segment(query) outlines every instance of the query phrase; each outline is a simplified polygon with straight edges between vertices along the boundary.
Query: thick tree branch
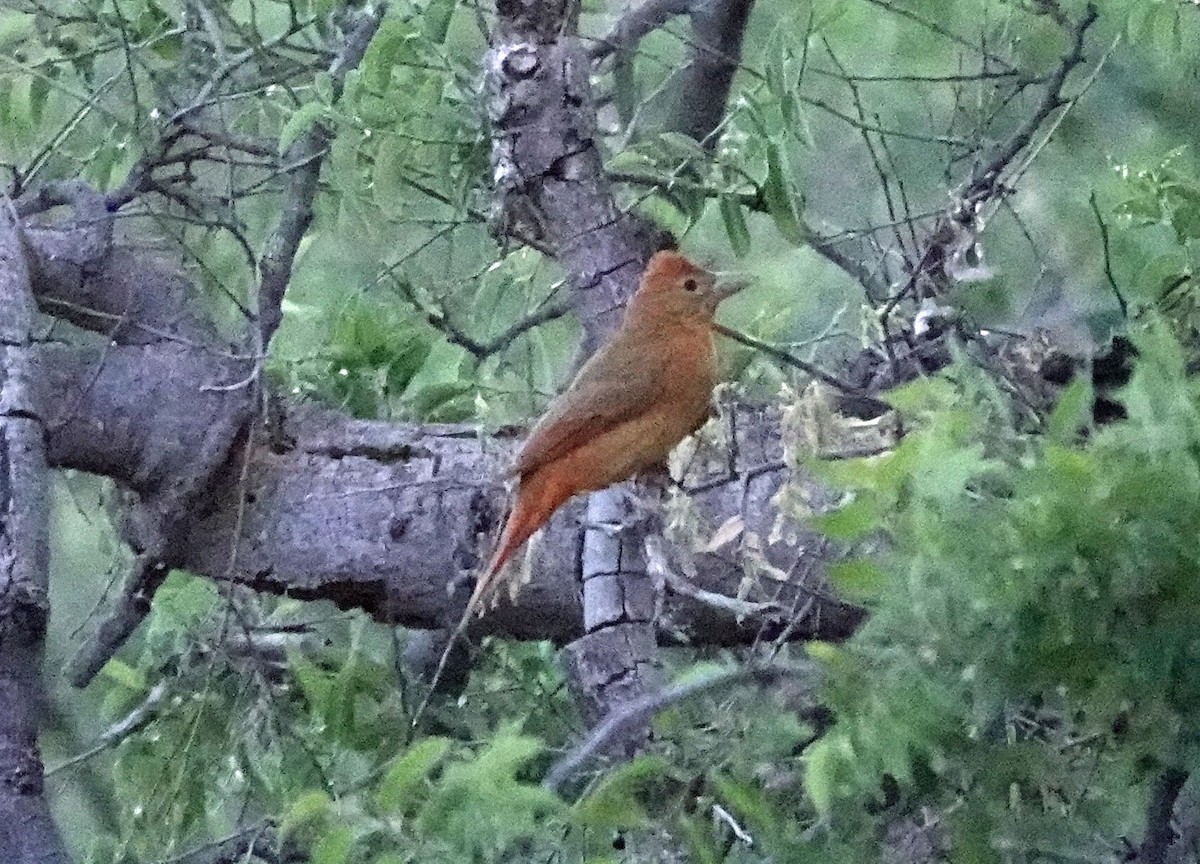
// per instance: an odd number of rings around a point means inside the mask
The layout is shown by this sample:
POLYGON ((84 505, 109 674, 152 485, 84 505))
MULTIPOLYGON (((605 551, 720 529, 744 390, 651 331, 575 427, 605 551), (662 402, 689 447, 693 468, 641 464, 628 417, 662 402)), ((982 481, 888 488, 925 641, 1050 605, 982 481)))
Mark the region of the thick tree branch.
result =
POLYGON ((727 98, 740 62, 743 37, 755 0, 707 0, 693 5, 690 14, 693 37, 689 42, 690 56, 673 85, 670 95, 670 106, 665 127, 689 136, 710 150, 715 147, 726 109, 727 98))
MULTIPOLYGON (((497 0, 496 32, 485 62, 485 78, 492 137, 495 231, 503 239, 532 236, 552 250, 574 288, 573 301, 585 332, 579 357, 590 356, 612 330, 650 254, 674 241, 617 205, 600 155, 595 104, 590 87, 591 64, 577 35, 578 3, 570 1, 497 0)), ((591 606, 622 606, 623 599, 598 597, 601 588, 625 598, 651 596, 649 582, 636 525, 608 527, 610 542, 587 542, 598 533, 594 526, 586 531, 581 569, 563 568, 564 575, 580 572, 584 583, 584 637, 571 646, 567 665, 578 693, 600 714, 657 686, 654 656, 653 604, 626 620, 610 621, 588 613, 591 606), (588 671, 604 669, 598 677, 588 671)), ((625 508, 621 489, 606 489, 588 496, 588 526, 618 518, 625 508)))
MULTIPOLYGON (((493 481, 509 463, 514 439, 482 439, 474 426, 411 425, 351 420, 332 413, 293 409, 283 421, 279 438, 292 444, 286 449, 256 448, 247 473, 244 516, 238 533, 240 455, 231 452, 176 546, 177 567, 262 590, 361 608, 380 619, 426 630, 452 625, 503 513, 504 490, 493 481)), ((159 482, 204 445, 206 435, 218 440, 239 417, 237 403, 202 386, 219 366, 209 355, 167 344, 84 349, 45 345, 41 351, 47 405, 59 406, 50 419, 50 464, 107 475, 125 486, 159 482)), ((575 501, 554 518, 544 535, 531 543, 532 580, 511 604, 505 595, 496 609, 475 623, 476 632, 566 642, 581 634, 580 600, 576 580, 585 502, 575 501)), ((700 520, 714 528, 744 506, 748 532, 766 539, 778 515, 771 498, 789 476, 783 466, 777 416, 746 409, 738 423, 738 460, 731 476, 724 452, 697 457, 685 483, 707 488, 693 499, 700 520)), ((788 616, 769 611, 742 619, 690 597, 670 594, 657 638, 672 642, 684 633, 697 644, 745 644, 788 627, 788 616)), ((697 556, 696 586, 716 594, 735 595, 743 572, 739 556, 729 549, 697 556)), ((862 619, 858 609, 824 601, 797 625, 793 636, 841 639, 862 619)), ((765 580, 745 599, 791 608, 790 599, 809 590, 804 585, 765 580)), ((817 548, 816 539, 802 531, 796 541, 765 546, 766 561, 786 572, 804 547, 817 548)))
POLYGON ((41 696, 40 671, 44 640, 49 617, 48 574, 49 545, 45 427, 39 400, 37 366, 32 347, 34 306, 20 223, 10 201, 0 204, 0 860, 36 864, 67 864, 67 855, 45 800, 43 767, 37 743, 41 696))
POLYGON ((1168 849, 1176 837, 1171 825, 1177 799, 1189 776, 1187 771, 1174 767, 1167 767, 1155 778, 1147 807, 1145 835, 1136 859, 1139 864, 1165 864, 1168 849))
POLYGON ((590 79, 590 64, 574 31, 570 2, 534 3, 503 0, 497 4, 497 32, 485 61, 485 88, 493 135, 492 158, 494 173, 494 231, 504 239, 530 237, 552 251, 575 289, 572 299, 586 332, 581 353, 587 357, 615 326, 623 304, 636 286, 637 277, 652 252, 672 242, 658 230, 618 208, 602 164, 590 79))
POLYGON ((27 229, 33 288, 44 308, 106 337, 90 377, 55 406, 58 413, 49 425, 52 432, 73 444, 75 434, 89 440, 130 432, 130 425, 173 426, 145 431, 148 437, 125 442, 142 450, 136 459, 116 465, 95 465, 92 469, 118 477, 133 496, 124 533, 137 555, 122 592, 93 639, 84 644, 69 666, 69 678, 84 687, 125 641, 148 612, 153 593, 176 563, 177 538, 215 473, 226 462, 232 444, 250 417, 250 388, 238 385, 252 364, 216 341, 215 329, 195 308, 192 287, 171 269, 147 256, 112 247, 112 219, 103 197, 80 182, 51 189, 51 202, 71 204, 75 218, 60 226, 27 229), (166 362, 159 374, 172 375, 171 365, 187 366, 190 394, 178 401, 174 418, 162 413, 167 406, 141 400, 146 385, 127 381, 128 391, 117 398, 122 414, 96 426, 89 410, 96 383, 120 348, 166 362), (211 411, 208 424, 189 429, 196 409, 211 411))

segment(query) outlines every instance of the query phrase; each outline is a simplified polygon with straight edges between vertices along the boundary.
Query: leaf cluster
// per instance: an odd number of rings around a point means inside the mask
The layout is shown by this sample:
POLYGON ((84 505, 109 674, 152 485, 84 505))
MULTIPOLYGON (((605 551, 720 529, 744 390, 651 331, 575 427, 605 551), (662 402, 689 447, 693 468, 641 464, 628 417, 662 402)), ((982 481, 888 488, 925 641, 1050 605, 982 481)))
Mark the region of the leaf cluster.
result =
POLYGON ((839 721, 807 751, 805 785, 814 807, 842 831, 862 832, 881 808, 891 819, 916 802, 933 803, 948 813, 958 848, 975 849, 981 860, 1001 860, 998 848, 1019 849, 1024 856, 1052 855, 1070 846, 1101 852, 1088 837, 1113 836, 1114 825, 1131 825, 1129 784, 1143 785, 1162 766, 1193 768, 1200 757, 1199 673, 1200 559, 1194 533, 1200 511, 1200 392, 1187 374, 1180 347, 1162 323, 1151 323, 1137 337, 1140 357, 1131 381, 1118 394, 1129 418, 1101 429, 1089 429, 1087 386, 1074 383, 1051 418, 1047 435, 1024 437, 983 424, 964 370, 904 388, 893 401, 920 426, 888 455, 832 467, 827 475, 851 489, 849 502, 817 523, 843 540, 882 531, 887 553, 835 573, 872 611, 864 629, 844 646, 814 645, 811 653, 825 668, 825 699, 839 721))

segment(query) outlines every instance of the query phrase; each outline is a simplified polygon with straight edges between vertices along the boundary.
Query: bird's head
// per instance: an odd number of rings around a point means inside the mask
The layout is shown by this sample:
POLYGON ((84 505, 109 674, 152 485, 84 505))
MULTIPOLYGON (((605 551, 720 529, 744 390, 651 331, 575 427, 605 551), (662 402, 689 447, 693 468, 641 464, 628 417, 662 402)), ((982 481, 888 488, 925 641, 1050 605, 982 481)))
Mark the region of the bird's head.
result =
POLYGON ((719 303, 743 287, 740 283, 719 280, 716 275, 693 263, 677 251, 660 251, 653 256, 642 276, 640 284, 631 304, 631 310, 653 310, 681 316, 711 320, 719 303))

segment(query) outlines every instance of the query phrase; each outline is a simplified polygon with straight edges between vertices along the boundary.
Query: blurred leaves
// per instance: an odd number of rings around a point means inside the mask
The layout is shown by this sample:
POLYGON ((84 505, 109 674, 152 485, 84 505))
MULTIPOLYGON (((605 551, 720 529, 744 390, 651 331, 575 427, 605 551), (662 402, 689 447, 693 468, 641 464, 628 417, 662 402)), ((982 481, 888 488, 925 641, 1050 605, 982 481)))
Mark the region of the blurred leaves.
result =
MULTIPOLYGON (((1029 793, 1067 781, 1077 761, 1055 756, 1063 738, 1082 742, 1072 752, 1081 763, 1102 757, 1106 770, 1128 775, 1147 759, 1170 764, 1177 735, 1189 738, 1200 728, 1195 702, 1180 695, 1198 692, 1194 622, 1200 619, 1200 559, 1192 539, 1200 510, 1200 411, 1195 385, 1186 377, 1180 349, 1164 324, 1149 318, 1135 333, 1140 356, 1131 382, 1118 393, 1129 419, 1081 436, 1091 390, 1079 384, 1068 390, 1050 422, 1051 436, 1025 437, 984 427, 977 410, 960 407, 970 389, 948 383, 971 376, 961 367, 941 382, 932 401, 911 388, 894 401, 922 418, 894 453, 835 472, 857 487, 852 502, 818 521, 818 527, 855 538, 870 525, 863 501, 877 503, 873 518, 892 540, 879 571, 856 564, 834 566, 833 582, 868 588, 872 618, 827 667, 826 701, 840 720, 808 750, 805 786, 818 811, 827 814, 854 801, 865 807, 888 782, 911 790, 922 772, 932 771, 942 779, 924 798, 946 806, 950 789, 1002 775, 1029 793), (1118 718, 1133 703, 1157 716, 1155 734, 1114 735, 1118 718), (1044 744, 1015 718, 1025 711, 1037 711, 1036 729, 1054 724, 1044 744)), ((1032 852, 1061 850, 1062 836, 1074 810, 1063 810, 1041 838, 1023 833, 1022 845, 1032 852)), ((968 800, 994 829, 1006 821, 1010 799, 984 793, 968 800)), ((1115 813, 1100 806, 1089 811, 1098 832, 1115 813)))

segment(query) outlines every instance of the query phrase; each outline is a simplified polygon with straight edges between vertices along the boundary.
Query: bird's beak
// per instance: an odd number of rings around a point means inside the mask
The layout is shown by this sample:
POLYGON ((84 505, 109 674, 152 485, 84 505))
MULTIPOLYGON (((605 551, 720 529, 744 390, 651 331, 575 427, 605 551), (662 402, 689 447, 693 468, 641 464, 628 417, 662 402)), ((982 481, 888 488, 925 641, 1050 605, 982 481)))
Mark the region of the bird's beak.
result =
POLYGON ((747 287, 749 283, 748 279, 735 277, 733 274, 717 274, 717 279, 715 287, 715 292, 719 299, 718 302, 722 301, 732 296, 747 287))

